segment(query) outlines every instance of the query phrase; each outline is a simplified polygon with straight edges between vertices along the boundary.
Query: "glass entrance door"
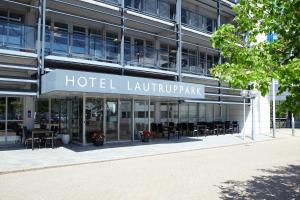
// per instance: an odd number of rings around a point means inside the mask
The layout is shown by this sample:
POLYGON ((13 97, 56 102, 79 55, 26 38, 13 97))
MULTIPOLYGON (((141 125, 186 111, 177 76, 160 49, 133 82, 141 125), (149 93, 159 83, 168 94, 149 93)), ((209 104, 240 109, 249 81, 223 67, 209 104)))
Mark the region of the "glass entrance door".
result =
POLYGON ((92 141, 92 134, 96 132, 104 133, 103 126, 103 119, 104 109, 103 100, 98 98, 86 98, 86 102, 85 106, 86 112, 86 137, 87 143, 91 143, 92 141))
POLYGON ((83 122, 82 118, 83 104, 82 99, 73 98, 68 100, 68 119, 69 134, 70 132, 72 142, 77 143, 82 143, 83 141, 82 128, 83 122))
POLYGON ((106 102, 106 137, 106 141, 117 141, 118 139, 118 100, 116 99, 108 99, 106 102))
POLYGON ((131 104, 132 104, 130 100, 121 100, 120 103, 120 132, 119 130, 120 136, 120 140, 131 140, 132 138, 132 131, 131 133, 132 127, 132 113, 131 104))

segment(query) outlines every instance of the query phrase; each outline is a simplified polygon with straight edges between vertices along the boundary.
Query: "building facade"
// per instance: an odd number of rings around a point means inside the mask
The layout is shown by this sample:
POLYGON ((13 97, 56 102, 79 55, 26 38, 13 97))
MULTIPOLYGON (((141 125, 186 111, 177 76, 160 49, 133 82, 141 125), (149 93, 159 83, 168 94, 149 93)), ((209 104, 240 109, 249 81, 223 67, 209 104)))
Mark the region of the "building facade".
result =
POLYGON ((135 140, 138 131, 151 129, 151 123, 189 123, 223 121, 238 121, 240 128, 250 134, 252 127, 258 133, 269 133, 270 115, 269 99, 259 96, 252 100, 245 98, 246 125, 243 121, 244 102, 239 89, 234 89, 210 76, 209 69, 221 61, 218 51, 212 48, 210 41, 211 35, 221 24, 233 22, 234 14, 231 8, 236 2, 227 0, 26 0, 1 0, 0 5, 0 144, 11 144, 20 141, 19 127, 25 126, 29 129, 40 127, 58 130, 58 134, 68 134, 74 143, 87 144, 91 141, 90 134, 95 131, 104 132, 106 142, 135 140))

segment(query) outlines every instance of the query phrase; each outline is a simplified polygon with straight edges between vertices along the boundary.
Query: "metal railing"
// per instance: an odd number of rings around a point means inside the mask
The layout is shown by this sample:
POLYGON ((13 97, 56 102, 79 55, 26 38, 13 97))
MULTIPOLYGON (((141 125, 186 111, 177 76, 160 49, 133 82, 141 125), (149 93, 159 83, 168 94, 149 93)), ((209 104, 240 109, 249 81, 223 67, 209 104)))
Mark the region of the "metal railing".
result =
POLYGON ((196 29, 202 32, 209 33, 215 32, 217 24, 217 20, 202 15, 191 11, 190 10, 182 9, 181 18, 182 24, 183 24, 194 29, 196 29))
POLYGON ((200 75, 210 76, 211 75, 209 70, 216 64, 217 64, 217 61, 210 60, 201 58, 198 54, 199 53, 194 54, 190 54, 182 52, 182 72, 191 74, 200 75))
POLYGON ((169 2, 165 0, 125 0, 125 7, 151 16, 168 20, 174 20, 175 18, 175 14, 176 10, 174 6, 169 2))
POLYGON ((176 55, 173 55, 173 53, 167 50, 160 49, 156 49, 152 47, 146 47, 135 45, 131 45, 127 44, 126 46, 125 44, 125 53, 124 57, 126 65, 142 67, 149 68, 164 70, 171 71, 176 71, 176 55))
POLYGON ((104 61, 102 62, 120 63, 120 41, 116 38, 105 38, 99 35, 94 35, 86 36, 83 34, 77 34, 75 33, 71 34, 65 31, 53 31, 47 30, 45 40, 45 49, 46 55, 54 55, 70 57, 75 58, 80 58, 89 60, 104 61))
POLYGON ((28 52, 32 52, 32 53, 36 52, 36 29, 33 27, 29 26, 19 23, 14 23, 6 21, 1 21, 0 19, 0 48, 18 51, 28 52))

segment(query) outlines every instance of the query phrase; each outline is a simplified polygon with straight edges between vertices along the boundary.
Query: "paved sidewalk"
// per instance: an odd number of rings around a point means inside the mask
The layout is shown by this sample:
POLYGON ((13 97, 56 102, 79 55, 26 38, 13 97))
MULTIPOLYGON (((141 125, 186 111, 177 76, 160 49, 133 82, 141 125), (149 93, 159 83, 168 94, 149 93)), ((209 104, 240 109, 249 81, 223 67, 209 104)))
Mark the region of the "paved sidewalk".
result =
MULTIPOLYGON (((227 135, 200 137, 186 137, 179 140, 175 139, 169 140, 154 140, 147 144, 139 142, 118 144, 108 144, 101 148, 99 148, 92 146, 86 146, 70 145, 66 147, 61 147, 53 149, 37 149, 33 151, 30 149, 14 149, 0 148, 0 174, 19 171, 63 166, 83 164, 130 158, 148 156, 194 150, 220 147, 234 145, 240 145, 246 143, 252 143, 253 141, 247 136, 244 142, 238 134, 231 135, 227 133, 227 135)), ((276 139, 283 139, 291 136, 291 129, 281 129, 276 139)), ((255 142, 270 140, 275 140, 270 134, 264 135, 259 134, 257 137, 255 142)), ((300 130, 297 130, 296 134, 300 136, 300 130)))

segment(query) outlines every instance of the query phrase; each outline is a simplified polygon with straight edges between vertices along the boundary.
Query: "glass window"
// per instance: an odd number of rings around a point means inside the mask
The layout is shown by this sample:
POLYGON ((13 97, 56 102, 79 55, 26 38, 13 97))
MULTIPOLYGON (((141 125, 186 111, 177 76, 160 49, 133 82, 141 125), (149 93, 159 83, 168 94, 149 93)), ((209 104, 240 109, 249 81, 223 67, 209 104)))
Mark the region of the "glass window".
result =
POLYGON ((6 98, 4 97, 0 97, 0 120, 5 120, 6 119, 5 115, 6 109, 6 98))
POLYGON ((5 128, 6 124, 6 98, 4 97, 0 97, 0 144, 5 143, 6 133, 6 126, 5 128))
POLYGON ((53 43, 53 52, 61 54, 65 54, 68 53, 68 25, 66 24, 55 22, 54 25, 53 43))
POLYGON ((39 99, 36 101, 35 114, 35 123, 37 127, 46 126, 46 128, 48 124, 48 128, 50 126, 50 122, 49 105, 49 100, 47 99, 39 99))
POLYGON ((8 121, 9 120, 22 120, 23 118, 23 98, 13 97, 8 97, 7 110, 8 121))
POLYGON ((160 2, 159 0, 159 16, 165 18, 170 19, 170 7, 169 3, 161 0, 160 2))
POLYGON ((103 47, 104 49, 104 43, 103 38, 100 32, 96 31, 90 30, 90 42, 89 46, 90 50, 90 54, 94 59, 99 60, 104 59, 104 52, 103 47))
POLYGON ((152 41, 146 41, 145 56, 144 61, 144 65, 147 66, 151 66, 149 67, 155 66, 155 59, 156 59, 154 46, 154 42, 152 41))
POLYGON ((72 53, 77 54, 85 54, 85 28, 77 26, 73 26, 72 49, 72 53))
POLYGON ((198 121, 197 110, 197 104, 195 103, 190 103, 189 106, 189 123, 196 123, 198 121))
POLYGON ((149 0, 145 0, 145 12, 156 15, 157 13, 157 1, 149 0))
POLYGON ((167 68, 168 70, 169 66, 169 60, 168 45, 166 44, 161 44, 160 47, 160 61, 159 59, 160 64, 160 68, 167 68))
POLYGON ((107 60, 111 60, 116 62, 118 57, 119 43, 118 34, 116 33, 107 32, 106 35, 106 58, 107 60))
POLYGON ((131 38, 129 37, 125 37, 124 40, 124 59, 126 63, 129 63, 131 60, 131 38))
POLYGON ((106 103, 106 109, 107 113, 106 120, 106 140, 111 141, 119 140, 118 139, 118 101, 116 100, 107 100, 106 103))
POLYGON ((213 21, 211 18, 207 18, 207 31, 212 32, 213 24, 212 25, 213 21))

